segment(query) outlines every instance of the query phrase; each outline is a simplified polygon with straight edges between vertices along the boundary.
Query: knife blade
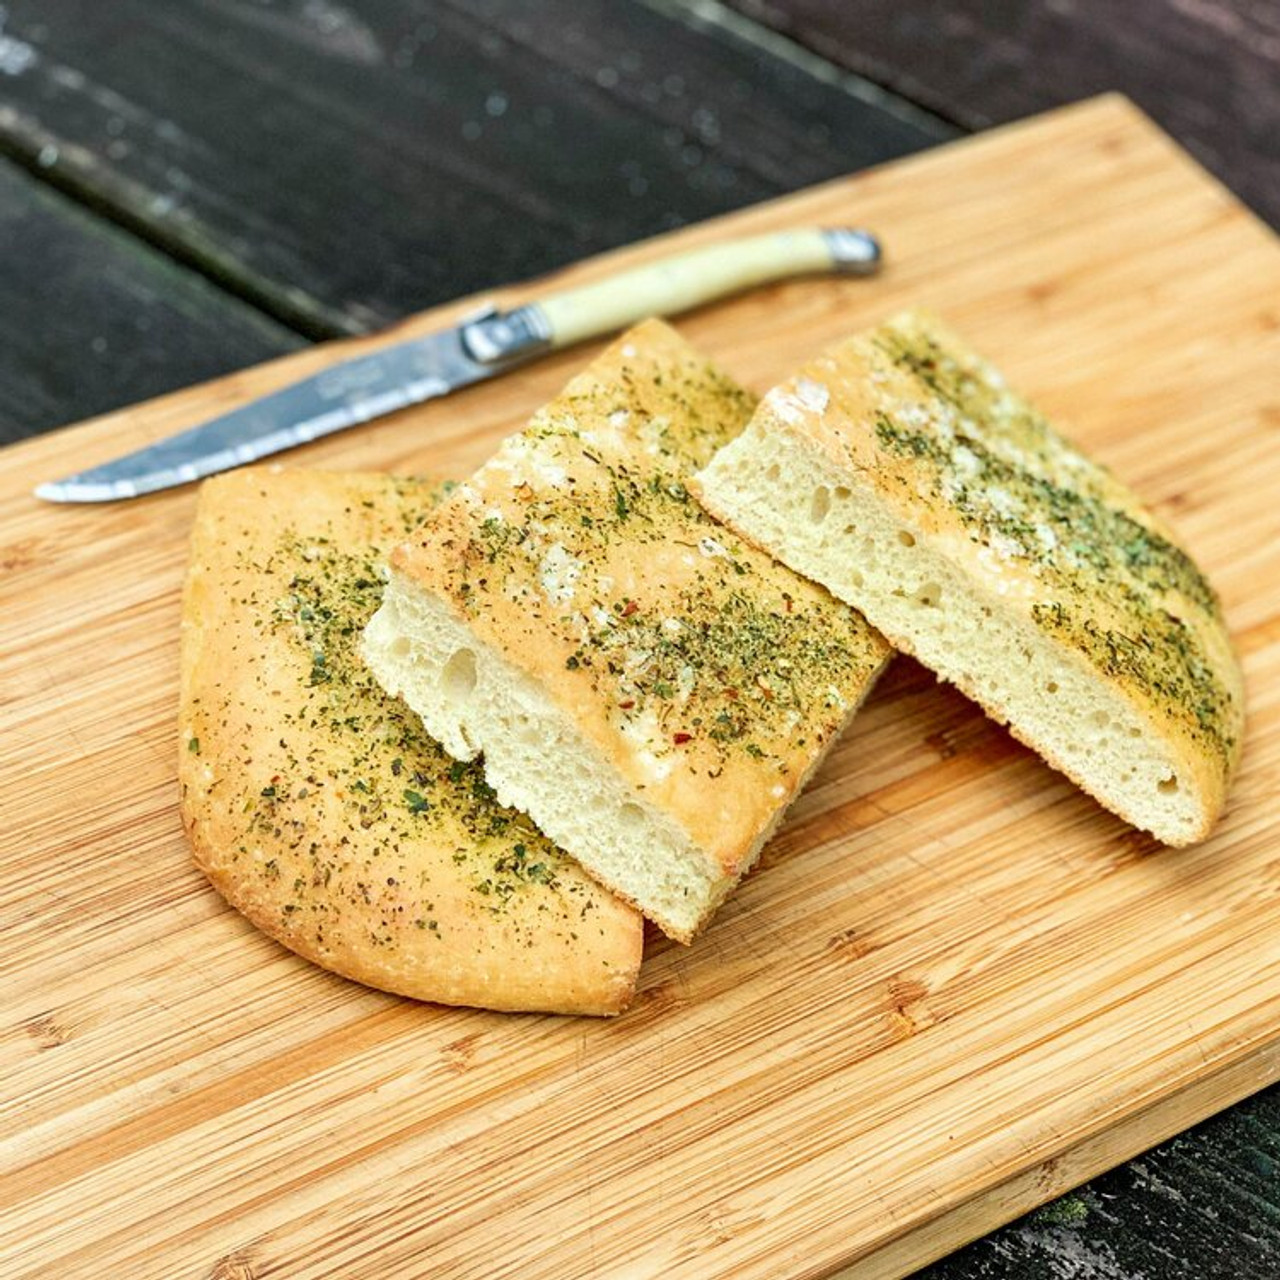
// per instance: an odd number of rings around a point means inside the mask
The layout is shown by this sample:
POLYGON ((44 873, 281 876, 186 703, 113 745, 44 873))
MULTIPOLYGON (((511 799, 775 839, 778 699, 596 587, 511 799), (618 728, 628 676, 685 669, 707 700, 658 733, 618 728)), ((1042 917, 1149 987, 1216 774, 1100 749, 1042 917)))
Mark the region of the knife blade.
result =
POLYGON ((94 503, 130 498, 191 482, 239 466, 462 387, 488 376, 493 370, 469 357, 462 346, 459 328, 404 342, 331 368, 190 429, 102 465, 38 487, 35 495, 48 501, 94 503))
POLYGON ((882 252, 873 235, 853 228, 772 233, 708 246, 504 312, 488 307, 453 328, 395 344, 341 363, 171 437, 101 465, 37 487, 35 496, 57 503, 96 503, 132 498, 195 481, 502 374, 545 353, 623 327, 649 315, 673 314, 749 287, 792 276, 828 271, 868 276, 878 269, 882 252))

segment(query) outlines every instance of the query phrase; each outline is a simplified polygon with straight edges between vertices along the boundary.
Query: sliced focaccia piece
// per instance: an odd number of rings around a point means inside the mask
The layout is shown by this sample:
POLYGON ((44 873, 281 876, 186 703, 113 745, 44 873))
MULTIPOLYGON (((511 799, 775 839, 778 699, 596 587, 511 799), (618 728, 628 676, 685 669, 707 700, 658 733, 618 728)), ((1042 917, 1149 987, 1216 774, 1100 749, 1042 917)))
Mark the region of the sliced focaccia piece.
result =
POLYGON ((773 826, 873 683, 890 650, 855 612, 712 521, 686 491, 686 478, 747 422, 754 402, 665 325, 652 320, 627 333, 575 379, 395 552, 385 601, 366 631, 364 655, 387 689, 401 694, 454 756, 469 760, 483 752, 486 776, 501 800, 527 812, 553 840, 673 937, 688 942, 753 861, 773 826))
POLYGON ((641 958, 644 922, 550 844, 523 815, 499 806, 478 767, 457 763, 426 735, 418 718, 378 686, 355 652, 359 635, 383 595, 381 566, 389 549, 428 513, 440 497, 439 485, 376 475, 254 469, 207 481, 200 494, 183 606, 180 748, 181 809, 198 863, 224 897, 254 923, 303 957, 369 985, 426 1000, 499 1009, 605 1014, 621 1011, 631 998, 641 958))
POLYGON ((1223 806, 1242 733, 1242 677, 1212 588, 1173 535, 1123 484, 1068 443, 984 361, 934 319, 912 312, 831 348, 766 396, 748 429, 715 457, 692 486, 709 511, 860 610, 894 643, 955 684, 1105 806, 1169 844, 1182 845, 1204 838, 1223 806))

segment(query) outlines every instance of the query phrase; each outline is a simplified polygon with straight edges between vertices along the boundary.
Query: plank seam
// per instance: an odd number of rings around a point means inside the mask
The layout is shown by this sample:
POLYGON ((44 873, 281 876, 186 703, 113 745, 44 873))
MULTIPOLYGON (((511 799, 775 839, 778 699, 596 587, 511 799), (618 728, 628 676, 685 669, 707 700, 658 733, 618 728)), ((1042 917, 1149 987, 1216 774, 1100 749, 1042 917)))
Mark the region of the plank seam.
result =
POLYGON ((362 333, 348 318, 285 287, 272 288, 267 281, 260 285, 230 267, 225 258, 211 251, 204 252, 187 237, 166 234, 162 223, 152 223, 130 209, 128 201, 113 198, 110 189, 101 189, 69 167, 57 165, 62 150, 70 145, 29 119, 11 110, 0 112, 0 159, 8 160, 43 186, 71 200, 83 213, 111 225, 199 277, 220 292, 248 306, 297 337, 315 341, 362 333))
POLYGON ((722 41, 735 38, 810 76, 941 140, 956 137, 971 131, 960 123, 928 109, 864 75, 848 70, 792 38, 732 8, 720 0, 637 0, 643 7, 722 41))

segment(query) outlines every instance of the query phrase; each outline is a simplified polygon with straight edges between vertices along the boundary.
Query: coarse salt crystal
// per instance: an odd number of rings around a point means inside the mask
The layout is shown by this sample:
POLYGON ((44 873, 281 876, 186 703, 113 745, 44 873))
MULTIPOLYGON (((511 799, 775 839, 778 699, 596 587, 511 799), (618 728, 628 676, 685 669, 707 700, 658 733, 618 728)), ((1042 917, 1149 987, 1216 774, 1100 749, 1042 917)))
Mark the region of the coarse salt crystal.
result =
POLYGON ((551 602, 565 602, 573 597, 576 583, 581 574, 581 564, 559 543, 553 543, 548 549, 541 563, 540 580, 544 593, 551 602))
POLYGON ((775 388, 766 395, 764 402, 777 416, 790 425, 798 425, 804 420, 804 405, 798 400, 790 396, 779 388, 775 388))
POLYGON ((539 461, 534 468, 534 472, 539 480, 548 486, 556 489, 564 487, 568 477, 565 468, 556 463, 539 461))
POLYGON ((998 556, 1005 560, 1024 558, 1026 553, 1022 545, 1016 540, 998 532, 990 534, 990 542, 991 550, 998 556))
POLYGON ((1017 504, 1013 496, 1004 488, 997 486, 992 486, 986 489, 986 494, 990 507, 1002 516, 1009 516, 1014 514, 1017 508, 1017 504))
POLYGON ((796 395, 800 402, 814 412, 821 414, 826 408, 830 399, 830 394, 827 387, 806 377, 802 377, 797 380, 796 389, 796 395))

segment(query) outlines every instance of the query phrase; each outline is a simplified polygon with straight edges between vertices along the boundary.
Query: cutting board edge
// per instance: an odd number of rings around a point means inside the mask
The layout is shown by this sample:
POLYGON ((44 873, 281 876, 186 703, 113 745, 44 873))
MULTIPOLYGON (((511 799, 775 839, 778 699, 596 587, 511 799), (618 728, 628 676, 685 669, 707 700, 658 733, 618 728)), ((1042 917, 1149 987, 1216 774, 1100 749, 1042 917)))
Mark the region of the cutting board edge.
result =
MULTIPOLYGON (((1068 1138, 1056 1153, 1009 1177, 995 1169, 990 1185, 980 1186, 935 1216, 923 1212, 889 1239, 866 1245, 867 1252, 855 1261, 815 1262, 822 1274, 870 1280, 917 1266, 1047 1200, 1201 1118, 1272 1082, 1280 1073, 1276 1033, 1269 1030, 1241 1047, 1239 1058, 1224 1052, 1204 1076, 1185 1077, 1152 1101, 1138 1101, 1129 1114, 1068 1138)), ((67 450, 91 436, 101 450, 107 432, 124 427, 141 436, 143 426, 127 422, 136 413, 146 426, 162 434, 161 416, 173 418, 171 429, 183 424, 174 417, 173 405, 203 399, 211 388, 226 388, 228 405, 236 402, 236 387, 254 371, 246 370, 129 409, 116 411, 0 452, 0 458, 34 468, 35 459, 58 450, 39 451, 46 440, 63 439, 67 450)), ((1100 129, 1141 130, 1144 137, 1166 144, 1172 160, 1205 187, 1219 185, 1128 100, 1114 93, 1045 114, 1100 121, 1100 129)), ((405 336, 408 326, 439 323, 442 316, 467 310, 473 299, 458 299, 369 338, 346 340, 258 367, 272 369, 307 357, 319 364, 405 336)), ((660 238, 663 248, 718 234, 730 225, 749 226, 752 219, 776 217, 784 202, 768 202, 660 238)), ((630 255, 657 254, 656 237, 538 278, 544 282, 587 278, 613 269, 630 255)), ((876 171, 865 171, 783 199, 798 201, 824 190, 839 192, 876 177, 876 171)), ((955 145, 968 151, 994 136, 1027 128, 1027 121, 955 145)), ((536 280, 484 294, 518 297, 535 290, 536 280)), ((931 152, 895 167, 902 170, 937 162, 939 153, 931 152)), ((146 520, 145 502, 138 504, 140 520, 146 520)), ((1249 212, 1232 198, 1233 211, 1249 212)), ((322 458, 321 468, 342 465, 322 458)))
POLYGON ((869 1251, 820 1274, 823 1280, 898 1280, 1040 1207, 1266 1088, 1280 1081, 1280 1031, 1280 1027, 1268 1041, 1252 1044, 1244 1054, 1219 1066, 1215 1071, 1191 1079, 1119 1121, 1104 1124, 1061 1151, 1009 1177, 998 1180, 940 1214, 909 1223, 869 1251))

